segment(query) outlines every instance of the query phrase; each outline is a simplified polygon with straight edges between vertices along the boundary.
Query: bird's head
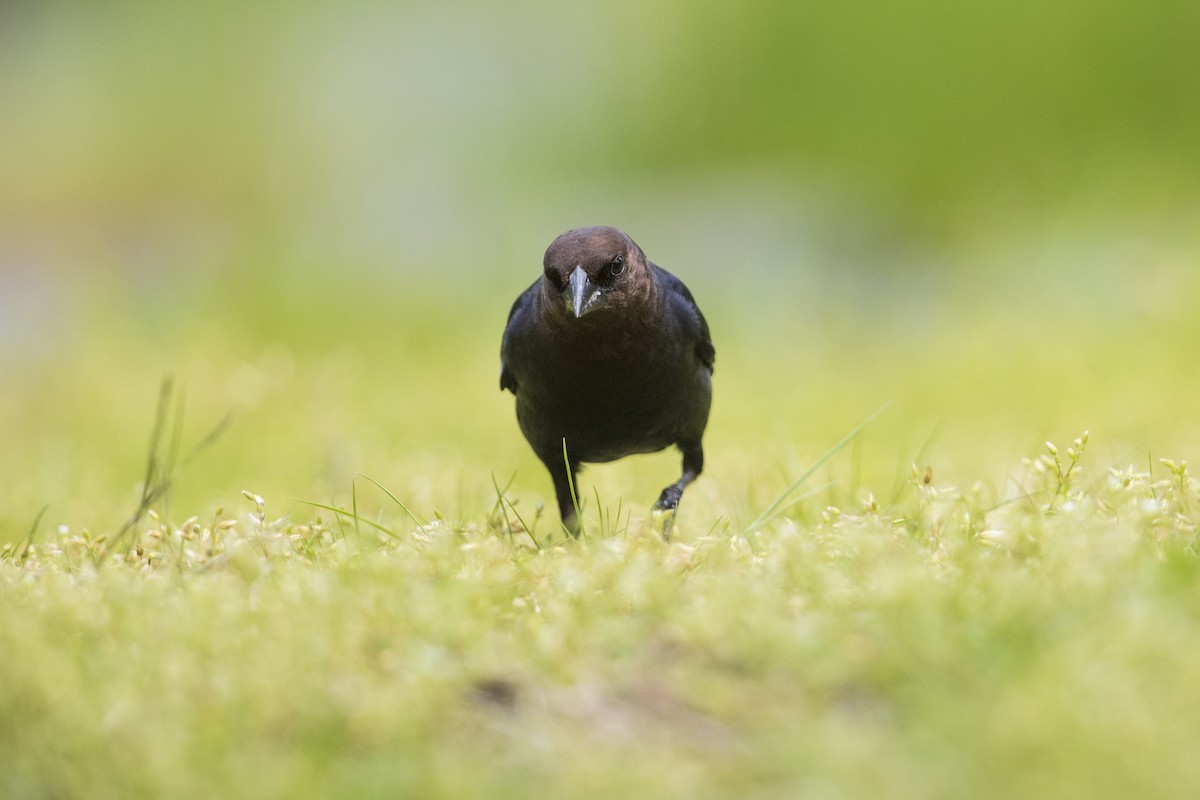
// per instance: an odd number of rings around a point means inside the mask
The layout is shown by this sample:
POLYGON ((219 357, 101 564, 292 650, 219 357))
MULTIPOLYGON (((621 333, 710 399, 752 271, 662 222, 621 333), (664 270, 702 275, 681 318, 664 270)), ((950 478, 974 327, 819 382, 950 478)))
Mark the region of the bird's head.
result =
POLYGON ((597 226, 570 230, 555 239, 545 252, 543 290, 554 305, 577 318, 601 309, 627 308, 645 300, 653 286, 644 252, 628 235, 616 228, 597 226))

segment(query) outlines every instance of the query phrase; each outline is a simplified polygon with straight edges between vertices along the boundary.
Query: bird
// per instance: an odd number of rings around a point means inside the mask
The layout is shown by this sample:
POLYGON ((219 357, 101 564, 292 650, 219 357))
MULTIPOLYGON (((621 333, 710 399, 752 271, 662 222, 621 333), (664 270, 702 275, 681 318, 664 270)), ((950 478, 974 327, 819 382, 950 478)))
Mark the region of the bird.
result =
POLYGON ((634 454, 657 452, 675 445, 682 455, 682 477, 662 490, 653 510, 666 513, 662 536, 668 539, 682 492, 702 472, 704 461, 702 439, 709 418, 715 351, 707 322, 687 286, 673 274, 651 262, 628 234, 614 227, 596 226, 571 229, 555 238, 544 253, 542 275, 513 302, 501 341, 500 388, 515 395, 516 418, 524 437, 550 473, 563 526, 574 537, 581 532, 575 490, 578 474, 585 464, 609 462, 634 454))

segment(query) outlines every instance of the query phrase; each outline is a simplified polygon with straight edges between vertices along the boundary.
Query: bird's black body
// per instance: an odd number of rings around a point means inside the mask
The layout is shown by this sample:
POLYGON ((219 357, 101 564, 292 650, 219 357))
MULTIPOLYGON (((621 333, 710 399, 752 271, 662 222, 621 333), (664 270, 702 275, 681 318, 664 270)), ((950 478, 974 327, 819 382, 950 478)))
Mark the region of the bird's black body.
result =
POLYGON ((662 492, 656 508, 674 509, 685 486, 699 474, 703 465, 702 437, 709 414, 714 351, 706 321, 684 283, 647 260, 639 247, 625 234, 613 228, 584 228, 563 233, 546 252, 544 275, 517 298, 510 312, 501 347, 501 387, 515 393, 517 418, 524 435, 553 478, 562 519, 572 532, 578 527, 563 450, 564 438, 572 480, 581 464, 612 461, 631 454, 655 452, 676 444, 683 454, 683 477, 662 492))

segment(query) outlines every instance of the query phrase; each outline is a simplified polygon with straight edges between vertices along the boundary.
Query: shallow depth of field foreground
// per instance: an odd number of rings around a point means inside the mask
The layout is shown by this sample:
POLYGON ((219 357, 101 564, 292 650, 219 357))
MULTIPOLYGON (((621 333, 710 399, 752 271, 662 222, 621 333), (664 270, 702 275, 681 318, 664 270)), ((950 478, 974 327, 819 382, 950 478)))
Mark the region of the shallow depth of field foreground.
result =
POLYGON ((84 534, 4 554, 1 646, 6 796, 172 796, 198 791, 226 796, 645 795, 727 796, 745 791, 779 795, 953 797, 968 789, 986 796, 1186 796, 1199 779, 1193 754, 1200 694, 1191 672, 1200 650, 1194 508, 1200 494, 1182 468, 1071 473, 1061 451, 1021 474, 1021 497, 997 508, 984 492, 946 488, 917 472, 887 504, 868 499, 837 508, 811 503, 752 532, 717 521, 665 545, 642 525, 600 530, 581 543, 538 545, 501 511, 462 521, 409 520, 390 512, 391 532, 310 516, 264 523, 255 497, 205 519, 150 520, 115 555, 84 534))

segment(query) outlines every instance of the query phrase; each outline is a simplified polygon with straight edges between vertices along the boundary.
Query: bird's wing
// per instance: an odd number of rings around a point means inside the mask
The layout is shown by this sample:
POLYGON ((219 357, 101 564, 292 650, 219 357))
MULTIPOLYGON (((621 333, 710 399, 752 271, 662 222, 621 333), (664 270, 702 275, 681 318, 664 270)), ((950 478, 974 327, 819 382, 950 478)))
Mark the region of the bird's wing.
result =
POLYGON ((501 344, 501 360, 500 387, 502 391, 507 389, 515 395, 518 390, 518 383, 510 367, 514 342, 532 323, 532 314, 537 292, 538 282, 536 281, 515 300, 508 316, 501 344))
POLYGON ((499 383, 501 391, 506 389, 515 395, 517 392, 517 384, 512 374, 507 368, 502 360, 501 366, 500 381, 499 383))
POLYGON ((711 373, 714 367, 715 357, 715 350, 707 322, 686 285, 670 272, 651 263, 659 285, 667 290, 670 304, 683 319, 685 326, 695 343, 695 353, 697 357, 711 373))

